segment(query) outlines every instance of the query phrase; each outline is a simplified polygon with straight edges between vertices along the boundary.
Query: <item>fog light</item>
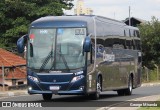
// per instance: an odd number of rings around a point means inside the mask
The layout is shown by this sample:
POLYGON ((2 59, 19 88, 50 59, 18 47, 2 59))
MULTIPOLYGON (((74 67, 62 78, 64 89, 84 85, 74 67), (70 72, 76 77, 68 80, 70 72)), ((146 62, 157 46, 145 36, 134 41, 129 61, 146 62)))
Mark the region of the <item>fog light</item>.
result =
POLYGON ((32 87, 28 87, 28 90, 31 91, 32 89, 32 87))
POLYGON ((79 89, 82 90, 84 89, 84 86, 80 86, 79 89))

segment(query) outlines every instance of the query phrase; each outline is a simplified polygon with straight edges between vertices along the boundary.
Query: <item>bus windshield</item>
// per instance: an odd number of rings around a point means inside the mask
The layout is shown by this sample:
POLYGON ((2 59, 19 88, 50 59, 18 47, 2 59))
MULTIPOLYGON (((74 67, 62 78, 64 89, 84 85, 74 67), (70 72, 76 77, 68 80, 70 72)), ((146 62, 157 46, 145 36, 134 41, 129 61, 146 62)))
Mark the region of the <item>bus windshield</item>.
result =
POLYGON ((86 28, 60 28, 56 29, 31 29, 30 31, 28 45, 28 67, 33 69, 48 70, 68 70, 82 68, 85 64, 83 52, 83 42, 86 36, 86 28))

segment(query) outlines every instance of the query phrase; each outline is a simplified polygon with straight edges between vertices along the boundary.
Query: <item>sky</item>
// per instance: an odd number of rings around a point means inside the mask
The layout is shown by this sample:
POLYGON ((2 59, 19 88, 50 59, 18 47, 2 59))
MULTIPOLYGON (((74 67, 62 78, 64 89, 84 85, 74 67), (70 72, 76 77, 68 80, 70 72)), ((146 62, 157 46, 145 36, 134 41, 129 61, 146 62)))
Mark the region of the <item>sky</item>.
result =
MULTIPOLYGON (((89 8, 93 9, 93 13, 94 15, 98 15, 110 18, 119 20, 123 20, 129 16, 129 5, 131 8, 131 17, 134 17, 139 18, 144 20, 149 21, 151 20, 152 16, 154 16, 160 20, 160 0, 83 0, 85 4, 86 7, 89 8)), ((70 11, 66 11, 65 13, 71 15, 69 14, 74 14, 74 10, 72 10, 76 7, 73 7, 74 8, 70 11)), ((76 6, 76 4, 77 0, 74 0, 74 5, 76 6)))

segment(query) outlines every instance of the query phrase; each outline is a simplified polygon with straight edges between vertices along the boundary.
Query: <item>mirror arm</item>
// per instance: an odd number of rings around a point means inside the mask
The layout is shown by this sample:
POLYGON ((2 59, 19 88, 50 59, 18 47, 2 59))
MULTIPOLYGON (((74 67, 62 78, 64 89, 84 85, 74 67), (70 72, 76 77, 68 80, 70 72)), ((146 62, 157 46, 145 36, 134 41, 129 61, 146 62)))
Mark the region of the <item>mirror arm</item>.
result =
POLYGON ((90 55, 90 59, 91 65, 93 62, 92 53, 93 55, 92 46, 92 42, 91 45, 91 50, 90 55))

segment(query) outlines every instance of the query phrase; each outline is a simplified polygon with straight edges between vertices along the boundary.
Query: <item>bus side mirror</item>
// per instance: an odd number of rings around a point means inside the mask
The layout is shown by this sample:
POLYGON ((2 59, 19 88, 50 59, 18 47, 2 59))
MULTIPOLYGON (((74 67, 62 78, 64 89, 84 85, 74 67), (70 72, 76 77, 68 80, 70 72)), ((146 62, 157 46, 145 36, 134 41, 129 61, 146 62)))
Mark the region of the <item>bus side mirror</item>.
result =
POLYGON ((90 52, 91 48, 91 39, 88 35, 85 39, 83 49, 84 47, 84 52, 90 52))
POLYGON ((17 47, 18 53, 23 53, 24 51, 24 47, 26 40, 27 42, 28 35, 24 35, 18 39, 17 43, 17 47))

